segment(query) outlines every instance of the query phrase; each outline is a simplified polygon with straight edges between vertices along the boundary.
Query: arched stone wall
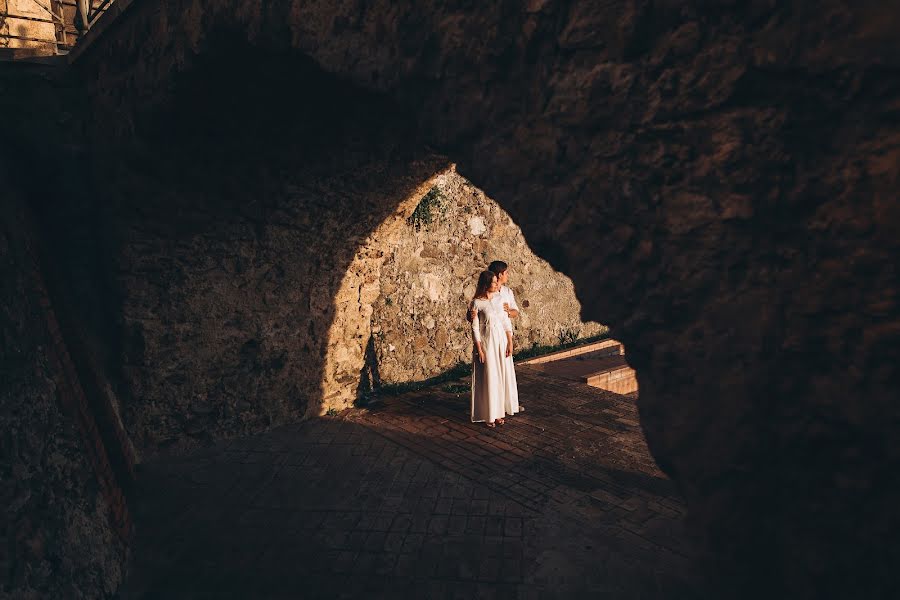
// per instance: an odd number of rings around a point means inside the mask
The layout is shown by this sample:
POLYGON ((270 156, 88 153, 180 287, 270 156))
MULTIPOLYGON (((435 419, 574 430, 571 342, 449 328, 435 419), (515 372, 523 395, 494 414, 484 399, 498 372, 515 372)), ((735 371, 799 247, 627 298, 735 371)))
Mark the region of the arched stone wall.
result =
POLYGON ((700 2, 423 2, 251 2, 212 0, 139 5, 80 59, 80 67, 92 77, 96 113, 107 116, 102 129, 115 133, 134 131, 143 111, 162 103, 174 72, 189 74, 196 55, 208 55, 217 31, 240 30, 243 44, 305 54, 325 69, 361 87, 386 93, 406 107, 419 124, 413 137, 431 141, 459 164, 459 170, 507 209, 539 253, 572 277, 588 318, 601 316, 627 345, 640 380, 642 425, 659 464, 678 482, 688 502, 693 526, 706 542, 709 562, 733 595, 817 597, 882 592, 897 583, 891 567, 898 557, 900 445, 897 441, 898 335, 897 274, 892 257, 898 254, 897 186, 900 157, 897 10, 875 2, 712 3, 700 2))
POLYGON ((229 53, 226 59, 198 64, 191 79, 177 81, 172 103, 159 112, 146 115, 128 142, 97 153, 98 212, 104 216, 120 307, 115 317, 119 323, 123 418, 144 459, 159 452, 177 452, 218 439, 262 431, 270 427, 349 406, 355 400, 370 330, 364 282, 379 270, 381 248, 368 239, 383 222, 403 221, 448 163, 444 156, 403 143, 410 126, 387 102, 323 75, 309 60, 285 59, 269 54, 229 53), (289 85, 284 78, 303 72, 304 76, 289 85))
MULTIPOLYGON (((123 416, 138 451, 147 457, 162 451, 181 451, 212 440, 258 432, 278 424, 351 406, 359 396, 363 368, 382 363, 385 384, 424 380, 469 359, 471 347, 462 315, 476 274, 501 250, 517 272, 520 301, 525 303, 517 337, 522 346, 557 343, 560 327, 585 336, 599 332, 597 324, 582 325, 571 282, 531 253, 521 232, 503 211, 453 171, 445 157, 408 143, 409 121, 386 102, 319 73, 309 61, 245 52, 196 66, 189 82, 180 81, 168 109, 148 117, 147 124, 112 154, 97 152, 96 197, 90 210, 107 227, 95 233, 102 238, 117 305, 108 316, 117 331, 113 342, 123 416), (489 241, 470 233, 468 224, 433 223, 418 232, 408 219, 431 188, 444 190, 448 210, 469 210, 492 233, 489 241), (454 248, 430 263, 416 263, 419 242, 454 248), (448 287, 431 300, 416 277, 425 270, 448 287), (285 78, 303 73, 296 84, 286 85, 285 78)), ((72 244, 63 263, 84 252, 75 235, 64 231, 71 214, 47 209, 47 218, 72 244)))

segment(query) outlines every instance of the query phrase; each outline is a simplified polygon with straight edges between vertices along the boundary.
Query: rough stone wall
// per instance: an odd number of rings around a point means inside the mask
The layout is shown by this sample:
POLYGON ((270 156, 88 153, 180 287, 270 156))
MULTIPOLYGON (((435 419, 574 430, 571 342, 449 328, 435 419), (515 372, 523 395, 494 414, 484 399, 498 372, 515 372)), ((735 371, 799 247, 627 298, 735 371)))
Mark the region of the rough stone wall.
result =
MULTIPOLYGON (((111 598, 122 580, 126 554, 122 539, 111 525, 113 510, 124 511, 124 504, 112 507, 110 489, 98 484, 98 470, 87 453, 100 438, 86 439, 77 422, 78 399, 73 371, 63 369, 67 361, 59 353, 63 347, 58 328, 52 328, 53 318, 48 318, 49 302, 37 265, 37 260, 22 202, 0 172, 4 187, 0 209, 0 301, 0 431, 0 495, 3 512, 0 521, 0 596, 15 598, 111 598)), ((101 469, 104 475, 111 475, 108 469, 101 469)))
POLYGON ((380 103, 310 69, 308 61, 272 61, 266 70, 239 54, 181 90, 181 102, 116 151, 99 155, 97 218, 106 225, 108 258, 117 305, 111 313, 119 338, 111 340, 120 371, 122 418, 138 452, 146 459, 161 451, 178 452, 218 439, 262 431, 274 425, 348 406, 355 400, 371 326, 370 283, 377 282, 383 251, 367 241, 382 222, 402 223, 428 188, 431 177, 447 167, 444 156, 397 149, 407 132, 400 120, 380 103), (273 99, 267 110, 247 115, 244 109, 261 98, 273 99), (238 89, 232 87, 235 77, 247 84, 238 89))
POLYGON ((433 205, 431 220, 418 226, 412 222, 392 223, 387 232, 378 231, 373 235, 386 254, 379 281, 380 292, 373 302, 372 330, 378 374, 382 383, 396 383, 426 379, 463 362, 471 362, 472 343, 468 325, 462 317, 473 293, 477 276, 491 260, 499 259, 510 264, 510 285, 520 306, 520 316, 514 321, 517 350, 537 345, 555 345, 571 336, 585 337, 605 332, 606 328, 598 323, 583 323, 571 281, 533 253, 519 228, 505 211, 475 186, 452 170, 437 177, 434 188, 441 194, 433 205))
POLYGON ((96 208, 111 240, 106 242, 118 305, 112 313, 121 337, 110 346, 118 353, 124 421, 139 453, 178 452, 215 439, 248 434, 300 418, 347 407, 357 399, 367 359, 384 360, 384 382, 418 381, 468 359, 464 334, 449 335, 461 322, 471 276, 484 266, 485 253, 504 252, 521 279, 519 300, 536 304, 522 310, 521 344, 556 342, 560 328, 590 334, 597 326, 581 329, 571 283, 528 252, 520 232, 494 204, 455 174, 438 178, 450 201, 445 221, 417 233, 406 221, 447 163, 446 157, 414 148, 398 151, 410 139, 403 115, 310 68, 309 63, 274 58, 263 74, 247 56, 205 69, 202 80, 179 92, 180 102, 121 151, 122 160, 102 161, 103 201, 96 208), (433 253, 425 262, 408 265, 454 286, 440 301, 404 315, 394 311, 425 290, 402 271, 399 259, 423 244, 433 253), (296 77, 296 90, 276 106, 249 116, 242 109, 260 97, 277 97, 289 76, 296 77), (449 338, 442 347, 422 354, 414 344, 424 332, 449 338), (398 305, 387 306, 382 288, 399 277, 411 295, 391 291, 398 305), (429 330, 422 325, 452 308, 453 323, 446 318, 429 330), (486 228, 473 238, 469 229, 472 217, 486 228), (235 76, 246 82, 242 92, 230 89, 235 76))
POLYGON ((880 1, 818 0, 729 2, 617 0, 601 3, 542 0, 523 2, 357 2, 334 0, 262 3, 245 0, 185 0, 134 7, 126 22, 83 57, 82 67, 93 76, 97 114, 121 116, 108 129, 130 133, 137 113, 165 101, 173 71, 189 72, 218 30, 243 31, 246 45, 304 52, 329 72, 404 102, 425 138, 439 145, 467 177, 510 212, 537 253, 572 278, 588 318, 602 318, 629 348, 628 359, 639 375, 642 423, 655 458, 686 495, 693 529, 706 543, 708 565, 723 586, 719 596, 891 597, 900 587, 895 565, 900 555, 900 447, 896 433, 900 379, 900 286, 893 256, 900 254, 896 194, 900 169, 900 9, 880 1))
MULTIPOLYGON (((262 431, 269 427, 351 404, 356 396, 371 326, 371 301, 366 287, 377 282, 382 250, 359 246, 375 225, 372 220, 398 210, 410 212, 427 188, 427 181, 441 158, 404 165, 405 172, 390 172, 381 164, 321 178, 301 171, 293 183, 255 190, 270 197, 269 205, 257 215, 196 213, 195 228, 172 235, 173 222, 144 219, 120 230, 122 250, 118 260, 123 301, 125 379, 131 387, 125 418, 136 445, 149 455, 161 450, 178 451, 216 439, 262 431), (360 202, 371 210, 360 212, 360 202)), ((215 210, 207 205, 196 210, 215 210)))
POLYGON ((77 375, 92 425, 97 428, 109 461, 115 473, 113 487, 127 489, 133 478, 134 452, 123 426, 118 395, 118 368, 115 347, 118 308, 116 292, 109 285, 115 276, 108 246, 109 230, 99 209, 105 202, 93 185, 87 167, 90 163, 85 141, 85 89, 66 69, 14 61, 3 63, 0 74, 0 103, 0 114, 13 115, 0 128, 0 164, 7 166, 10 193, 18 194, 30 205, 41 240, 41 269, 68 356, 77 375))

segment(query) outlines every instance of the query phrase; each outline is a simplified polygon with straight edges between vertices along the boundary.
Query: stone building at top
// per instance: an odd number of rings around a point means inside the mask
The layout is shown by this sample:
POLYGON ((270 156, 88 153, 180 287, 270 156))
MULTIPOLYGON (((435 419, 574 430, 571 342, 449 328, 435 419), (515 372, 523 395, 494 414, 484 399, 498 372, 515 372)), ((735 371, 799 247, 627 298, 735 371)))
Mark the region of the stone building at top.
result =
POLYGON ((0 60, 4 60, 63 55, 67 53, 81 36, 107 9, 116 0, 0 0, 0 60))

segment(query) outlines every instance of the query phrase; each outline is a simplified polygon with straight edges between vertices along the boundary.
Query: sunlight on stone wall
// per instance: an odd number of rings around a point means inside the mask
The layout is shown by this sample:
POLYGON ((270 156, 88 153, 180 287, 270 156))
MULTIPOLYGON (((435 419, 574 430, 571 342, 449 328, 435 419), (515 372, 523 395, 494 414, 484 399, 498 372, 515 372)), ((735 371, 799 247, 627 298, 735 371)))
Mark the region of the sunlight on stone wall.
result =
POLYGON ((379 374, 384 384, 429 378, 472 358, 470 335, 463 313, 473 294, 477 275, 493 260, 502 260, 510 265, 510 284, 520 308, 520 317, 514 321, 518 351, 536 345, 556 345, 562 341, 604 333, 607 327, 596 323, 583 323, 580 318, 581 307, 570 280, 532 252, 520 229, 497 203, 452 169, 436 178, 435 185, 441 197, 434 209, 431 222, 417 227, 405 222, 395 242, 388 246, 381 274, 381 293, 375 305, 373 327, 379 374))
POLYGON ((360 380, 360 374, 365 362, 365 351, 372 333, 374 306, 381 293, 381 270, 386 257, 390 254, 390 249, 398 240, 409 216, 417 206, 422 196, 434 185, 436 178, 430 178, 418 187, 398 205, 395 211, 361 243, 341 282, 334 299, 334 320, 329 330, 322 385, 324 399, 320 405, 311 404, 307 410, 310 415, 323 414, 330 409, 344 408, 355 401, 360 380))
POLYGON ((516 323, 518 348, 557 344, 564 340, 603 333, 607 329, 598 323, 581 323, 580 308, 571 281, 531 252, 519 228, 499 206, 452 168, 420 185, 372 234, 362 241, 336 293, 334 322, 329 330, 321 406, 310 405, 308 414, 321 414, 350 405, 357 397, 363 368, 367 361, 377 370, 381 383, 399 383, 427 379, 470 359, 471 343, 463 312, 474 291, 475 276, 493 259, 502 259, 510 265, 510 283, 522 311, 516 323))

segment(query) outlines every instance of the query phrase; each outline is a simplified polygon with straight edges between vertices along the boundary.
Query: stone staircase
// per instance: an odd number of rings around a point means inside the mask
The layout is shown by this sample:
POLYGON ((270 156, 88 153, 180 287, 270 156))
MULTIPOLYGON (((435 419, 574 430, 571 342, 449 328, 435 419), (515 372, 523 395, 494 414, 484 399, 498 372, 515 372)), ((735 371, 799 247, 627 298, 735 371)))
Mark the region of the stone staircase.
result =
POLYGON ((588 385, 623 395, 638 392, 638 386, 634 370, 629 367, 625 359, 624 346, 616 340, 608 339, 579 347, 569 349, 520 362, 519 366, 527 366, 536 371, 560 378, 579 381, 588 385))

